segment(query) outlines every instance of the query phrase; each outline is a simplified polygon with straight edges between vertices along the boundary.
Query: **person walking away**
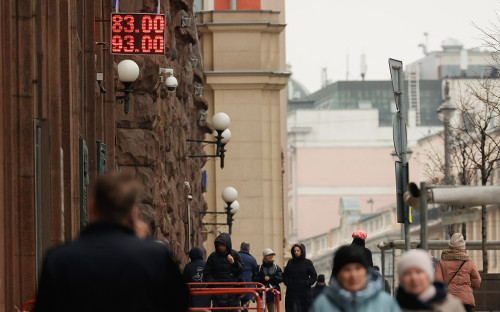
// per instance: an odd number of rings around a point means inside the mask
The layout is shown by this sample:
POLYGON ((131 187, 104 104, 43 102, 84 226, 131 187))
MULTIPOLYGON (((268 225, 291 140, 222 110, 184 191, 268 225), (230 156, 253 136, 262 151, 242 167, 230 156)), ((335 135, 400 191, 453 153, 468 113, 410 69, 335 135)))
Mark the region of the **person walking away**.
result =
POLYGON ((42 266, 35 306, 36 312, 85 311, 172 311, 183 312, 187 310, 189 303, 189 292, 184 282, 178 266, 174 261, 166 245, 150 240, 139 238, 134 231, 135 225, 138 221, 139 210, 137 204, 138 186, 131 176, 121 173, 100 176, 97 180, 92 198, 89 202, 91 222, 74 241, 48 251, 42 266))
POLYGON ((339 248, 336 252, 333 261, 332 275, 329 285, 318 297, 314 302, 310 312, 376 312, 382 311, 387 312, 397 312, 401 311, 395 300, 383 290, 383 285, 381 276, 373 272, 373 269, 369 268, 364 252, 360 247, 353 245, 347 245, 339 248))
POLYGON ((418 249, 409 251, 402 255, 397 265, 397 272, 400 284, 397 290, 396 298, 403 311, 418 311, 451 312, 461 312, 465 311, 463 306, 458 299, 448 293, 445 286, 439 282, 434 282, 433 268, 431 260, 428 253, 423 250, 418 249))
MULTIPOLYGON (((257 261, 250 253, 250 244, 247 242, 241 242, 240 249, 239 253, 242 259, 244 266, 244 270, 241 277, 244 282, 252 282, 252 278, 254 270, 258 267, 257 261)), ((250 302, 255 300, 254 295, 247 294, 242 296, 241 302, 241 306, 248 307, 250 302)), ((251 288, 255 286, 250 285, 246 288, 251 288)), ((245 312, 248 310, 243 310, 241 311, 245 312)))
POLYGON ((313 300, 314 300, 319 296, 326 286, 325 281, 325 275, 323 274, 319 274, 317 280, 316 285, 312 288, 313 296, 313 300))
MULTIPOLYGON (((391 294, 391 288, 389 283, 386 278, 385 280, 384 278, 384 290, 389 294, 391 294)), ((380 268, 377 266, 373 266, 373 268, 374 272, 380 275, 380 268)))
MULTIPOLYGON (((232 244, 230 235, 226 233, 222 233, 214 240, 215 251, 211 253, 206 262, 204 274, 207 282, 217 282, 230 283, 239 282, 240 276, 244 270, 244 265, 240 255, 236 250, 232 249, 232 244)), ((238 295, 234 295, 221 295, 213 296, 212 301, 213 307, 235 307, 239 306, 238 295)), ((217 286, 226 288, 231 286, 227 285, 217 286)), ((220 311, 231 311, 230 309, 228 310, 217 310, 220 311)))
POLYGON ((373 267, 372 253, 369 249, 365 247, 365 242, 367 238, 367 234, 365 231, 361 230, 357 230, 352 234, 353 242, 352 240, 352 245, 356 245, 362 248, 366 258, 369 267, 373 267))
POLYGON ((452 235, 449 244, 449 249, 443 251, 434 273, 435 280, 445 283, 447 286, 449 293, 460 299, 467 311, 471 311, 475 306, 475 300, 473 294, 473 289, 480 287, 481 281, 480 275, 473 261, 471 261, 465 250, 465 241, 461 233, 456 233, 452 235))
MULTIPOLYGON (((192 260, 185 267, 183 272, 183 276, 185 283, 203 283, 205 279, 204 278, 204 271, 206 262, 203 259, 203 250, 199 247, 193 247, 189 253, 189 258, 192 260)), ((190 307, 210 307, 210 296, 191 296, 190 307)), ((203 288, 203 285, 193 285, 192 288, 203 288)))
MULTIPOLYGON (((283 282, 283 274, 281 269, 278 265, 274 263, 274 259, 275 253, 269 248, 263 249, 263 257, 262 264, 257 266, 253 274, 253 281, 261 283, 267 288, 271 288, 275 289, 280 292, 282 291, 279 284, 283 282)), ((273 292, 266 292, 266 304, 268 312, 275 312, 277 306, 276 302, 281 299, 281 294, 277 299, 273 292)))
POLYGON ((306 252, 304 244, 293 244, 291 251, 292 258, 288 261, 284 271, 283 278, 284 283, 287 287, 285 302, 285 308, 286 312, 308 312, 312 302, 312 292, 311 287, 316 282, 317 274, 312 262, 308 259, 306 259, 306 252))

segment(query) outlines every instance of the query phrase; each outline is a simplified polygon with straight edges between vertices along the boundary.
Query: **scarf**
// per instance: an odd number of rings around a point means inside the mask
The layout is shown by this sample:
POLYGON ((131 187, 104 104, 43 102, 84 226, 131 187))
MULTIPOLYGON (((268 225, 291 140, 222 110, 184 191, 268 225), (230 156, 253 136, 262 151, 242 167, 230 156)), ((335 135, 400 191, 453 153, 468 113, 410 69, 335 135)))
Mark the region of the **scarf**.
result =
POLYGON ((466 254, 464 250, 458 249, 447 249, 442 252, 441 257, 442 260, 461 260, 465 261, 470 260, 470 257, 466 254))

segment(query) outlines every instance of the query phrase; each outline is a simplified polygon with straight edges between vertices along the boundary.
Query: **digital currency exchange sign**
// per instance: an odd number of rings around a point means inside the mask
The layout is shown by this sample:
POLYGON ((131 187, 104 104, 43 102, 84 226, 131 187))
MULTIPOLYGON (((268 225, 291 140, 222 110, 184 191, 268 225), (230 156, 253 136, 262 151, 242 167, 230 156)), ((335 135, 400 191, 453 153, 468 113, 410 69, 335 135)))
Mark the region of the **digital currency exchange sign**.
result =
POLYGON ((165 53, 165 15, 161 14, 135 13, 113 13, 111 17, 111 54, 139 54, 162 55, 165 53))

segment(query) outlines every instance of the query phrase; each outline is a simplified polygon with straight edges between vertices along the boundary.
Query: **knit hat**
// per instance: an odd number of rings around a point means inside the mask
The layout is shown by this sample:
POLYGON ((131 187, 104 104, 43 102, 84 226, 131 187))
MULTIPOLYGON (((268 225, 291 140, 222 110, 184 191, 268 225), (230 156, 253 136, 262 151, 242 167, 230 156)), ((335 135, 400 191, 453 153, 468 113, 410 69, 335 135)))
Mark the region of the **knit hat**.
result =
POLYGON ((274 253, 270 248, 265 248, 263 251, 263 255, 264 257, 268 255, 275 255, 275 251, 274 253))
POLYGON ((457 233, 453 234, 450 240, 449 245, 450 249, 460 249, 465 250, 465 243, 463 235, 460 233, 457 233))
POLYGON ((367 260, 363 251, 359 246, 353 245, 347 245, 339 248, 335 254, 333 262, 333 266, 332 275, 337 276, 338 272, 340 271, 342 267, 348 264, 355 263, 361 264, 363 267, 367 268, 368 264, 367 260))
POLYGON ((366 240, 367 236, 367 233, 365 231, 361 230, 359 230, 355 231, 352 235, 352 238, 358 238, 364 240, 366 240))
POLYGON ((401 282, 404 272, 408 269, 414 267, 418 268, 424 271, 428 276, 431 283, 434 281, 434 270, 431 259, 430 255, 425 251, 420 249, 415 249, 417 250, 412 250, 405 253, 400 257, 398 264, 398 277, 401 282))
POLYGON ((325 281, 325 276, 324 274, 320 274, 319 276, 318 274, 317 282, 322 283, 326 282, 325 281))

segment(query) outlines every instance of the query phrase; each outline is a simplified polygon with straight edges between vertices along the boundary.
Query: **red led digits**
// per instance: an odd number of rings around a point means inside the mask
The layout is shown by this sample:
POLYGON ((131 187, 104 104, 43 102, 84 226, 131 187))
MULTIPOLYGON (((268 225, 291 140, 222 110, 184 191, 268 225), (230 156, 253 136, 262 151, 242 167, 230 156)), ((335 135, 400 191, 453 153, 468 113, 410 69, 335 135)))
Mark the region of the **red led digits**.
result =
POLYGON ((125 26, 124 30, 126 33, 130 33, 134 32, 134 17, 131 15, 127 15, 123 18, 126 22, 127 20, 127 25, 129 26, 128 30, 125 26))
POLYGON ((165 53, 165 19, 164 15, 144 13, 112 13, 111 20, 111 53, 126 54, 147 54, 156 55, 165 53))
POLYGON ((150 15, 145 15, 142 20, 142 32, 145 33, 150 33, 153 27, 153 21, 150 15))
POLYGON ((121 25, 122 20, 123 20, 122 16, 118 15, 113 15, 112 20, 113 23, 112 28, 112 32, 121 32, 123 27, 121 25))
POLYGON ((116 52, 117 53, 121 52, 121 51, 123 47, 123 41, 120 35, 114 35, 112 38, 112 52, 116 52))
POLYGON ((155 16, 153 25, 155 33, 163 33, 164 29, 164 20, 163 16, 159 15, 158 15, 156 16, 155 16))
POLYGON ((163 36, 157 35, 154 39, 153 48, 155 53, 163 53, 164 49, 164 40, 163 36))

